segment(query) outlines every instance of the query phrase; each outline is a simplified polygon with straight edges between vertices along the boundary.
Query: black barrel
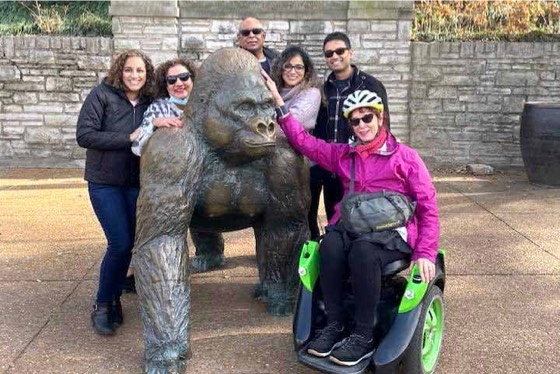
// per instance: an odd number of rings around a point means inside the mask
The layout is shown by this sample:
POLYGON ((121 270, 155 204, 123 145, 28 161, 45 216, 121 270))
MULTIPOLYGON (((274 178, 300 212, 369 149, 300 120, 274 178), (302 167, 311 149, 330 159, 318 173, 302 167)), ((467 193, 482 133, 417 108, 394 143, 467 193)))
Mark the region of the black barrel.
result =
POLYGON ((530 182, 539 185, 560 187, 560 104, 545 103, 539 102, 526 102, 524 106, 520 124, 520 140, 521 152, 527 175, 530 182))

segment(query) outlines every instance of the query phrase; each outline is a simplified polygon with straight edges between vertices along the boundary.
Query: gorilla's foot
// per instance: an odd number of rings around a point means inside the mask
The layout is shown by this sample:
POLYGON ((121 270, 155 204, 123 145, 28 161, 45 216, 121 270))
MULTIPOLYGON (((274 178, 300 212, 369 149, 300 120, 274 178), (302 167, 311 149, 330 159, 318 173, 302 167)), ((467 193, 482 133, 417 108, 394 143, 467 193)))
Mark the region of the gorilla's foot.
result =
POLYGON ((181 374, 185 373, 187 364, 187 359, 190 358, 190 351, 181 350, 186 352, 181 353, 177 347, 169 347, 158 352, 151 358, 145 357, 145 374, 181 374))
POLYGON ((294 313, 293 312, 294 307, 292 302, 269 302, 267 306, 267 310, 271 315, 280 317, 284 316, 288 316, 294 313))
POLYGON ((268 293, 265 287, 262 283, 259 283, 254 287, 253 292, 253 297, 259 301, 268 302, 268 293))
POLYGON ((271 283, 263 285, 263 286, 266 291, 267 299, 267 309, 269 313, 275 316, 287 316, 293 314, 295 300, 293 295, 294 293, 287 289, 285 285, 281 283, 271 283))
POLYGON ((225 256, 222 254, 213 254, 209 255, 198 255, 193 258, 191 262, 191 267, 194 272, 206 272, 212 270, 221 268, 225 266, 225 256))

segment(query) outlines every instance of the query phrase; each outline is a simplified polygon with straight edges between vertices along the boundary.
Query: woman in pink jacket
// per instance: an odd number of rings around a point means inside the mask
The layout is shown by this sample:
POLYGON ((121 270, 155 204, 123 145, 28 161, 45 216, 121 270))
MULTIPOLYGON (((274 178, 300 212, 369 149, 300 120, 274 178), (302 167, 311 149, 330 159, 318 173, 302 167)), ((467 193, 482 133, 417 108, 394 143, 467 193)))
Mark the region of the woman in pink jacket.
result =
POLYGON ((327 143, 310 135, 285 107, 273 81, 263 72, 266 84, 273 96, 277 109, 277 119, 292 147, 322 167, 338 175, 343 183, 345 194, 348 194, 351 177, 352 158, 355 163, 355 192, 376 192, 387 190, 399 192, 416 204, 416 211, 406 225, 396 229, 357 235, 347 232, 340 222, 340 202, 326 229, 327 233, 320 245, 320 280, 323 292, 328 325, 308 344, 308 353, 320 357, 328 357, 339 365, 352 366, 371 356, 374 349, 373 332, 375 310, 380 297, 382 268, 388 263, 402 259, 409 259, 418 265, 422 280, 428 282, 435 276, 435 261, 438 247, 439 225, 436 192, 427 168, 415 150, 401 143, 383 126, 383 103, 376 93, 368 91, 356 91, 344 101, 343 113, 354 133, 355 143, 349 144, 327 143), (344 316, 343 300, 344 284, 350 275, 355 301, 355 316, 344 316), (354 317, 355 329, 351 333, 347 331, 347 319, 354 317))

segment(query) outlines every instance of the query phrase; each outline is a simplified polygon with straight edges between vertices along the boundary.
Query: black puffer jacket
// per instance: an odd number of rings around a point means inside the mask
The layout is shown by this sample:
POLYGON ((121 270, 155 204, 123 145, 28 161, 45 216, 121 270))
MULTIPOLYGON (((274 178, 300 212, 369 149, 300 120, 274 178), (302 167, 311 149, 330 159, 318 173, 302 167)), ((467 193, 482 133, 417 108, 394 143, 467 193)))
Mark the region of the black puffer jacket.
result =
POLYGON ((271 48, 267 47, 263 47, 263 53, 265 57, 266 61, 267 62, 261 62, 261 67, 265 70, 267 74, 270 74, 270 71, 272 66, 273 60, 279 56, 279 52, 271 48))
POLYGON ((144 113, 150 103, 148 97, 141 97, 137 105, 133 107, 123 91, 112 86, 104 81, 93 89, 87 97, 81 109, 78 119, 76 135, 78 144, 82 147, 87 149, 86 153, 85 180, 96 183, 134 187, 139 186, 139 158, 131 152, 131 142, 129 136, 141 124, 144 113))

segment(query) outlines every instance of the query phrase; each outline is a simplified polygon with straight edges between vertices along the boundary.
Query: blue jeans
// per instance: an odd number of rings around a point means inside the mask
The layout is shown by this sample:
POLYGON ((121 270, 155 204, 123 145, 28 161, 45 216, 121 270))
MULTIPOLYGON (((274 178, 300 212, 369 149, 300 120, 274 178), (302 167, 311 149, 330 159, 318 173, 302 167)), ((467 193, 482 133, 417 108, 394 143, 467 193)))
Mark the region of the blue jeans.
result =
POLYGON ((139 192, 139 187, 125 187, 88 182, 88 188, 91 204, 105 234, 108 244, 100 269, 99 286, 96 301, 100 303, 110 302, 121 295, 126 275, 131 259, 135 236, 136 216, 136 205, 139 192))

